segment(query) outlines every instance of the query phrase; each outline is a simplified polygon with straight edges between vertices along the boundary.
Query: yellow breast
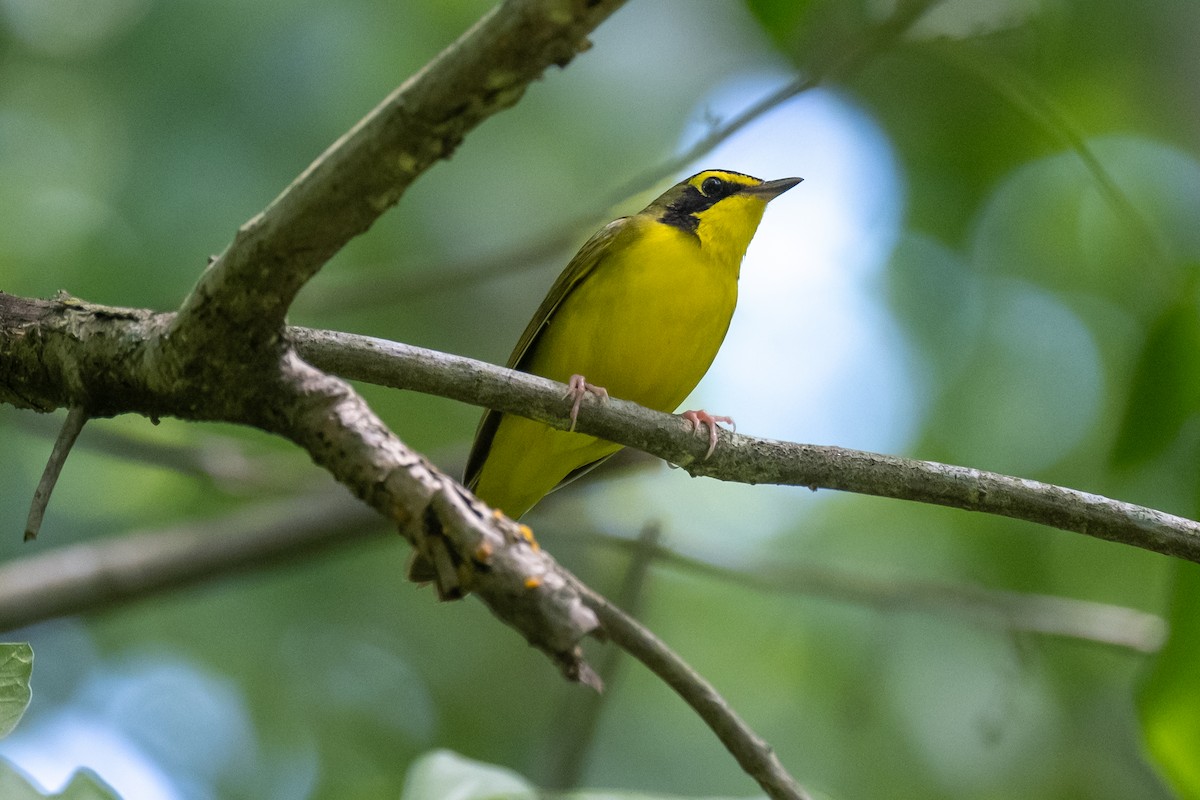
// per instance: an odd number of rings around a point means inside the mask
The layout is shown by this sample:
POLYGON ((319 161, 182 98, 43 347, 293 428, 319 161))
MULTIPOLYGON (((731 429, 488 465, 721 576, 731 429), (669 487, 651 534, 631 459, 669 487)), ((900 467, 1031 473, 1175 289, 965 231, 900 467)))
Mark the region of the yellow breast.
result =
POLYGON ((649 220, 635 219, 590 276, 566 298, 550 321, 529 364, 530 371, 565 383, 573 373, 583 374, 589 382, 606 388, 611 395, 663 411, 674 411, 704 375, 723 341, 736 303, 739 259, 716 261, 702 249, 697 236, 649 220))

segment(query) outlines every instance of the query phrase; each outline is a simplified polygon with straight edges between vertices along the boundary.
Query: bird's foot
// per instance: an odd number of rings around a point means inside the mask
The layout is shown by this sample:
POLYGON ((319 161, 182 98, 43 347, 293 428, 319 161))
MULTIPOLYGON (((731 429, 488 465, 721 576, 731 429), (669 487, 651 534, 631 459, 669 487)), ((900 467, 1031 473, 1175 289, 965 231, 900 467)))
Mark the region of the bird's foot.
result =
POLYGON ((579 374, 573 374, 568 381, 568 392, 564 395, 564 399, 573 399, 569 416, 571 423, 569 430, 574 433, 578 414, 584 394, 590 393, 603 400, 607 400, 609 395, 606 389, 586 382, 584 376, 579 374))
POLYGON ((709 446, 704 458, 707 460, 715 450, 718 439, 718 424, 725 424, 730 426, 732 430, 736 433, 736 425, 733 419, 727 416, 714 416, 703 410, 687 411, 681 414, 682 418, 690 425, 693 431, 699 432, 702 425, 708 427, 709 446))

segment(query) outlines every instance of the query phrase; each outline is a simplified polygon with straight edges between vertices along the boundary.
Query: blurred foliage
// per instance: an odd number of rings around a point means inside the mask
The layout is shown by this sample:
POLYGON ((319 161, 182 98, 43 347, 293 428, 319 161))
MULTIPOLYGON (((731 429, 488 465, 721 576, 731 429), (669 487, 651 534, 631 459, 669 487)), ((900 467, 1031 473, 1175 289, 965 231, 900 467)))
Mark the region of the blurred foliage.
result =
POLYGON ((1200 351, 1200 313, 1193 292, 1189 290, 1161 312, 1160 316, 1152 321, 1138 356, 1133 374, 1130 394, 1113 453, 1114 461, 1123 466, 1135 466, 1157 456, 1178 438, 1184 425, 1200 411, 1200 362, 1193 356, 1200 351))
MULTIPOLYGON (((853 231, 878 256, 853 284, 880 340, 896 344, 886 365, 846 357, 851 389, 833 411, 865 435, 902 416, 905 453, 1076 487, 1192 517, 1197 516, 1200 214, 1200 5, 1191 0, 944 0, 887 45, 870 45, 890 13, 923 5, 912 0, 634 0, 595 33, 593 49, 533 87, 519 105, 471 134, 451 161, 436 166, 370 232, 346 248, 301 295, 293 322, 378 335, 500 362, 568 254, 538 245, 636 208, 637 199, 606 209, 613 191, 718 122, 716 95, 738 91, 744 104, 859 47, 869 54, 856 69, 805 95, 760 123, 788 143, 828 123, 820 108, 851 107, 862 133, 885 143, 889 167, 864 163, 865 184, 895 185, 890 211, 853 231), (881 370, 903 376, 903 397, 870 392, 881 370)), ((950 594, 923 609, 772 590, 671 562, 652 569, 642 618, 721 690, 804 784, 832 798, 1169 798, 1142 743, 1176 790, 1197 795, 1196 572, 1144 551, 1011 521, 872 498, 724 487, 644 465, 625 474, 605 470, 548 500, 528 520, 557 558, 603 592, 619 585, 630 558, 580 529, 630 538, 652 517, 663 523, 667 545, 736 570, 758 563, 852 570, 875 582, 963 585, 1086 599, 1165 615, 1173 636, 1160 655, 978 623, 950 594)), ((49 762, 60 781, 87 764, 125 797, 412 797, 443 748, 517 772, 520 785, 553 785, 562 729, 582 693, 472 601, 444 605, 404 582, 404 544, 381 538, 338 553, 13 633, 38 651, 37 696, 0 753, 40 781, 49 762)), ((206 262, 333 139, 481 15, 491 2, 235 0, 0 0, 0 291, 42 297, 61 289, 92 301, 167 309, 179 303, 206 262)), ((55 431, 28 414, 0 407, 0 559, 228 514, 312 488, 316 469, 296 450, 253 431, 127 418, 90 423, 65 468, 37 545, 21 546, 19 530, 55 431)), ((586 787, 684 795, 743 795, 755 789, 691 712, 654 678, 626 663, 612 681, 583 773, 586 787)), ((403 438, 452 472, 459 469, 479 412, 434 398, 363 387, 370 402, 403 438)), ((805 219, 772 206, 762 229, 786 232, 793 265, 821 291, 813 243, 837 226, 814 205, 805 219)), ((756 366, 745 400, 771 393, 773 376, 846 344, 821 330, 756 366)), ((787 145, 766 169, 809 178, 794 194, 836 191, 816 178, 832 154, 787 145)), ((750 138, 724 144, 721 167, 756 163, 750 138)), ((463 759, 448 766, 449 781, 472 770, 463 759)))
POLYGON ((32 650, 27 643, 1 643, 0 648, 0 738, 9 735, 27 708, 31 698, 30 677, 32 672, 33 656, 32 650))
POLYGON ((62 790, 47 794, 41 791, 27 780, 23 775, 4 759, 0 759, 0 795, 7 800, 90 800, 119 800, 121 799, 90 770, 80 770, 74 773, 62 790))
MULTIPOLYGON (((404 800, 426 800, 430 798, 455 798, 459 800, 539 800, 546 795, 526 780, 510 770, 470 760, 450 751, 440 750, 427 754, 414 763, 406 779, 400 798, 404 800)), ((555 793, 554 797, 559 800, 666 800, 666 796, 654 794, 623 792, 589 791, 555 793)), ((709 800, 721 800, 712 796, 709 800)))

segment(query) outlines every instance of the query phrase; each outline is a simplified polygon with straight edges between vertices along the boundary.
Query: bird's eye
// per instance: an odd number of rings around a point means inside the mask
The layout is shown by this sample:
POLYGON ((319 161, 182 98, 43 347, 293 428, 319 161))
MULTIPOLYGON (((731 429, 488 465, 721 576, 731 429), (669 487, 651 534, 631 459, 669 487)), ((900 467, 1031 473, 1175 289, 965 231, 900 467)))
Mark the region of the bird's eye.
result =
POLYGON ((725 186, 725 182, 716 177, 709 177, 702 182, 700 188, 701 193, 709 197, 716 197, 723 193, 725 186))

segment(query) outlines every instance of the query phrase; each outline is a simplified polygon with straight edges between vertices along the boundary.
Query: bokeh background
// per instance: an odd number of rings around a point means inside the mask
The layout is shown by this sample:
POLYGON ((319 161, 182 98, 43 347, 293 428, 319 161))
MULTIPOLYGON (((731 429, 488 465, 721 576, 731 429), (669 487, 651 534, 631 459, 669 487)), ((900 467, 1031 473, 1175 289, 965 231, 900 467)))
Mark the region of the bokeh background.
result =
MULTIPOLYGON (((742 300, 725 348, 691 404, 735 417, 744 433, 935 459, 1057 483, 1196 517, 1200 331, 1195 278, 1200 245, 1200 5, 1190 0, 853 0, 633 0, 595 33, 593 49, 532 87, 518 107, 487 122, 304 289, 292 322, 362 333, 502 362, 550 282, 590 231, 694 171, 713 166, 806 181, 771 205, 743 268, 742 300), (769 93, 813 74, 824 77, 659 182, 642 179, 769 93), (922 6, 928 10, 903 30, 894 22, 922 6)), ((631 458, 551 497, 527 517, 545 546, 592 585, 636 603, 638 615, 719 687, 804 784, 830 798, 1164 798, 1198 789, 1199 700, 1191 680, 1200 579, 1166 557, 1037 526, 896 501, 706 481, 631 458), (650 558, 635 601, 623 584, 640 534, 652 527, 673 555, 650 558)), ((2 635, 34 644, 34 703, 0 754, 51 791, 86 764, 127 798, 399 798, 411 765, 439 747, 513 770, 535 784, 692 795, 748 796, 756 790, 692 713, 636 663, 620 665, 602 702, 589 746, 568 752, 589 697, 472 600, 447 605, 403 580, 407 545, 381 531, 293 561, 2 635)), ((45 298, 60 289, 98 303, 168 309, 180 303, 206 262, 332 140, 490 7, 480 0, 258 0, 0 0, 0 291, 45 298)), ((91 422, 66 466, 37 543, 19 542, 28 504, 60 420, 0 408, 0 560, 147 531, 253 529, 345 498, 299 451, 255 431, 130 417, 91 422)), ((453 473, 464 461, 479 409, 416 394, 361 388, 398 435, 453 473)), ((437 793, 410 782, 407 797, 437 793)))

